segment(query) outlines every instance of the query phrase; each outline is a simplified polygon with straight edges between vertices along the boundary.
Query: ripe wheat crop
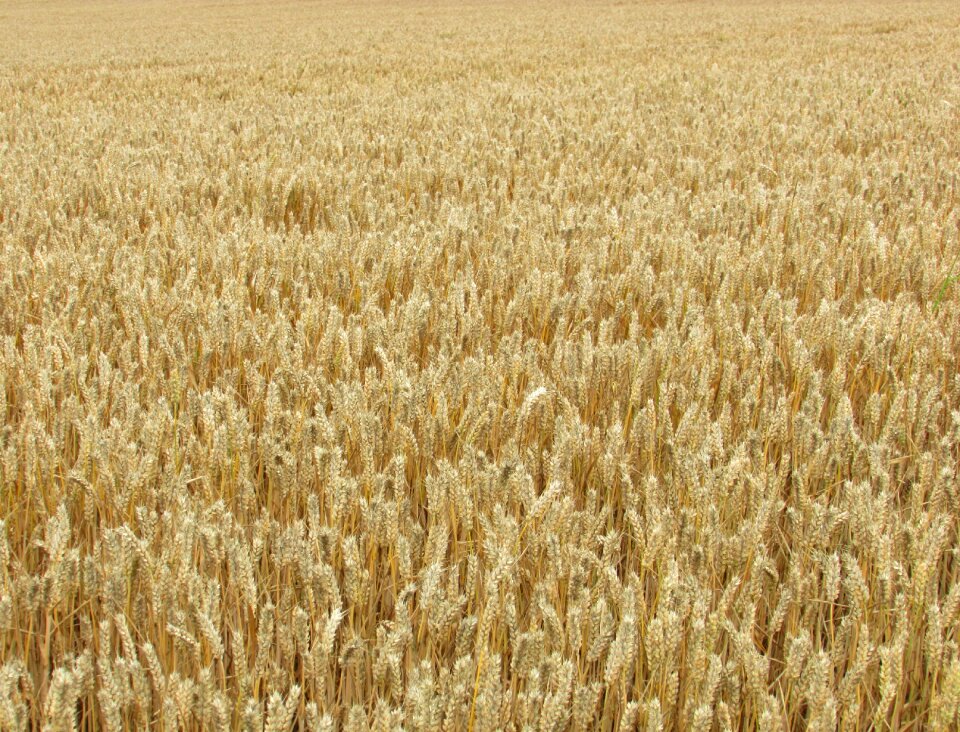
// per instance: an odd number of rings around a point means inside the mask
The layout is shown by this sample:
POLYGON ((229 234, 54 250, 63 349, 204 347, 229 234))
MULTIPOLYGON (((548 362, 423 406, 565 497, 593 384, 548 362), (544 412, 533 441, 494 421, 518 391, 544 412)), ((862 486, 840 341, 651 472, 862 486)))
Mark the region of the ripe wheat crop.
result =
POLYGON ((960 20, 955 3, 398 2, 92 3, 57 1, 0 5, 0 730, 30 730, 697 730, 956 730, 960 703, 960 288, 952 286, 960 250, 960 20))

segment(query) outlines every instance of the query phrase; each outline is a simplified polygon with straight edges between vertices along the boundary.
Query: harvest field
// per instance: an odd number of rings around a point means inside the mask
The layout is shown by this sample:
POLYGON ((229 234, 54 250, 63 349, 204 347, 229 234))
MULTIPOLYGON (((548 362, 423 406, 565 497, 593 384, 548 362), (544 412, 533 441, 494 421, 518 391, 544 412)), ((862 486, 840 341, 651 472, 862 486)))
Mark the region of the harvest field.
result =
POLYGON ((960 17, 956 3, 613 2, 142 2, 88 3, 57 1, 0 4, 0 730, 697 730, 957 730, 960 689, 960 17))

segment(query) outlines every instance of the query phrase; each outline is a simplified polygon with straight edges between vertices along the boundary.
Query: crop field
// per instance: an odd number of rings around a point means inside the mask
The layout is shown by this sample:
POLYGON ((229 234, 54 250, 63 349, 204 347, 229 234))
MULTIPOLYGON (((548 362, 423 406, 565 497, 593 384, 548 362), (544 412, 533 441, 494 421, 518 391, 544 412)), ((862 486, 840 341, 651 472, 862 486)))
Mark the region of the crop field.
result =
POLYGON ((363 2, 9 2, 0 3, 0 730, 488 731, 639 730, 957 730, 960 693, 960 13, 955 2, 363 2))

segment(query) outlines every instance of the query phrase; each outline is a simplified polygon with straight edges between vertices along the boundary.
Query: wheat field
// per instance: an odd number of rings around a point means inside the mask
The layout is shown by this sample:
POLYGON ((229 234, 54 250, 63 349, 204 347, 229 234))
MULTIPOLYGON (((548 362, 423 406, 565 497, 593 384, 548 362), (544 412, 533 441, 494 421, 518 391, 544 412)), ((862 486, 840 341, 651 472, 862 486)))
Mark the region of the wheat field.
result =
POLYGON ((469 730, 957 730, 960 704, 960 96, 960 16, 954 3, 588 2, 54 2, 0 4, 0 730, 469 730))

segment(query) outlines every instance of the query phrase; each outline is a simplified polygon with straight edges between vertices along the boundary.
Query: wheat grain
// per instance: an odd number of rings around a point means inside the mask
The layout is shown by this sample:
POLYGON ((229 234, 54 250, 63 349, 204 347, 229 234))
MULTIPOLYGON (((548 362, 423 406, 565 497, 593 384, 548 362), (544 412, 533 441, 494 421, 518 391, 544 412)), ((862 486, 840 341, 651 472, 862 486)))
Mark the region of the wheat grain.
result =
POLYGON ((960 131, 954 7, 938 0, 808 7, 736 0, 714 4, 363 4, 342 8, 294 0, 233 6, 148 0, 132 8, 62 1, 5 8, 0 41, 0 284, 0 726, 4 729, 722 729, 952 729, 958 724, 960 337, 956 288, 960 131))

